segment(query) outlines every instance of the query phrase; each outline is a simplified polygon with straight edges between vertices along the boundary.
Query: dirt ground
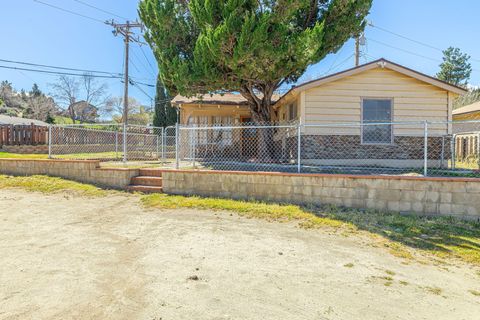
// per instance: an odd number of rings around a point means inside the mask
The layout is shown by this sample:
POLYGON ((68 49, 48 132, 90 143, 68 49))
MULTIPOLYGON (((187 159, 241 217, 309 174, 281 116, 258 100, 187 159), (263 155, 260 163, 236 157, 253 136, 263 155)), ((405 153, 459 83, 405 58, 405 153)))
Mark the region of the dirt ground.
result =
POLYGON ((480 297, 471 292, 480 291, 480 273, 472 267, 461 265, 444 267, 405 261, 390 254, 384 249, 370 246, 368 237, 354 235, 344 236, 323 230, 303 230, 293 225, 241 218, 234 214, 192 210, 147 210, 142 208, 137 196, 120 194, 102 198, 89 199, 61 194, 49 196, 15 190, 0 190, 0 319, 133 319, 162 320, 177 319, 343 319, 480 319, 480 297))

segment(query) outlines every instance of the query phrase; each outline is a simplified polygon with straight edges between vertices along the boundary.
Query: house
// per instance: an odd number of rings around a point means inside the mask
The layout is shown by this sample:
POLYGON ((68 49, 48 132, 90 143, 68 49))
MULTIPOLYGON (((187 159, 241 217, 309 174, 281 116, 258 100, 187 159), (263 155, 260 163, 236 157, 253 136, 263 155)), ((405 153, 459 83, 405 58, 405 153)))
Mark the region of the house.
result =
MULTIPOLYGON (((346 164, 354 160, 355 165, 384 166, 422 166, 424 147, 424 121, 436 122, 429 125, 428 131, 430 148, 428 157, 434 162, 443 162, 449 149, 448 136, 452 134, 452 102, 459 95, 465 94, 466 90, 384 59, 380 59, 375 61, 296 86, 280 97, 275 99, 274 108, 277 118, 281 121, 289 121, 296 120, 303 125, 301 129, 302 157, 305 163, 319 164, 342 163, 346 164), (374 123, 391 123, 399 123, 392 125, 367 125, 374 123)), ((206 126, 211 124, 248 122, 251 118, 246 101, 238 94, 226 94, 222 95, 205 95, 198 98, 188 98, 177 96, 172 102, 180 111, 181 124, 193 124, 206 126)), ((286 142, 283 147, 295 144, 286 142)), ((239 143, 246 144, 241 138, 239 143)), ((209 140, 208 135, 202 140, 209 140)))
POLYGON ((472 161, 480 163, 480 101, 479 101, 472 104, 453 110, 453 118, 454 122, 453 126, 455 153, 457 161, 466 162, 472 161))
POLYGON ((453 116, 453 120, 459 121, 466 120, 480 120, 480 101, 475 102, 475 103, 455 109, 452 113, 453 116))

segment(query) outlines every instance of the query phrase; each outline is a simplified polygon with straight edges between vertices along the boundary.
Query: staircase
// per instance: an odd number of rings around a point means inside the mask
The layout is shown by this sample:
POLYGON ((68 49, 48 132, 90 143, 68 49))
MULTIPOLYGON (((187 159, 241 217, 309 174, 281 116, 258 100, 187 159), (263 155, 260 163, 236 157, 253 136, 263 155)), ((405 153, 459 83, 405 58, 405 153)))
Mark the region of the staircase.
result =
POLYGON ((139 169, 139 176, 134 177, 132 178, 129 186, 127 186, 127 191, 135 192, 152 193, 162 193, 162 171, 157 169, 139 169))

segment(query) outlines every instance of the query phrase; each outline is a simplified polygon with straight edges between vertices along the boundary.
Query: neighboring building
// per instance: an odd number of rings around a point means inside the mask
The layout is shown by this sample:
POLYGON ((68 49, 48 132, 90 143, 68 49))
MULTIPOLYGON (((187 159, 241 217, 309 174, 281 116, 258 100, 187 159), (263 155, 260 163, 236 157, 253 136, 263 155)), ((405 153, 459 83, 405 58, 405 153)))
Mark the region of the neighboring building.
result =
MULTIPOLYGON (((281 121, 298 120, 300 124, 310 125, 302 129, 303 158, 315 164, 339 163, 339 159, 355 160, 355 165, 387 165, 392 161, 398 167, 405 158, 403 166, 422 165, 423 147, 424 131, 421 122, 426 121, 438 122, 428 127, 430 149, 429 159, 443 161, 449 149, 447 137, 453 133, 451 121, 453 100, 459 95, 464 94, 466 90, 384 59, 380 59, 375 61, 303 84, 293 88, 275 101, 274 107, 277 117, 281 121), (370 126, 363 127, 357 124, 368 123, 385 123, 387 122, 418 122, 417 124, 370 126), (356 123, 349 126, 336 126, 334 125, 356 123)), ((180 109, 181 124, 191 124, 206 125, 218 123, 236 123, 250 121, 251 117, 246 101, 239 94, 226 94, 222 95, 205 95, 198 99, 189 99, 179 96, 175 97, 172 104, 180 109), (228 121, 221 117, 228 117, 228 121)), ((281 153, 292 154, 293 152, 285 150, 281 153)), ((283 146, 293 145, 293 143, 283 143, 283 146)))
POLYGON ((49 124, 45 122, 38 120, 25 118, 9 116, 5 115, 0 115, 0 126, 3 125, 29 125, 33 124, 39 126, 48 126, 49 124))
POLYGON ((453 126, 453 132, 455 135, 455 153, 457 161, 472 161, 480 163, 480 101, 479 101, 472 104, 453 110, 453 120, 456 121, 453 126))
POLYGON ((459 120, 457 121, 466 120, 480 120, 480 101, 475 102, 475 103, 465 106, 453 110, 453 120, 459 120))

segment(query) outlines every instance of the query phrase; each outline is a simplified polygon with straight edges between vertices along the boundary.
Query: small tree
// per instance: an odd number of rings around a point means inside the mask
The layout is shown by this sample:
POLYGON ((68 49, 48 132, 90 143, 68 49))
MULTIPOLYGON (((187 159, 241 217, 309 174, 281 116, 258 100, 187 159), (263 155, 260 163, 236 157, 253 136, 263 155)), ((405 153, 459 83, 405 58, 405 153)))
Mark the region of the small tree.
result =
POLYGON ((472 69, 471 65, 469 62, 470 56, 466 54, 461 52, 459 48, 450 47, 443 51, 443 61, 440 65, 441 70, 437 74, 437 78, 455 85, 466 86, 470 77, 472 69))
POLYGON ((51 116, 50 112, 48 112, 45 122, 51 124, 55 124, 55 118, 51 116))
POLYGON ((172 107, 164 86, 160 78, 158 78, 157 81, 156 89, 155 104, 153 120, 153 125, 157 127, 165 127, 170 126, 175 124, 177 120, 177 114, 176 110, 172 107))

